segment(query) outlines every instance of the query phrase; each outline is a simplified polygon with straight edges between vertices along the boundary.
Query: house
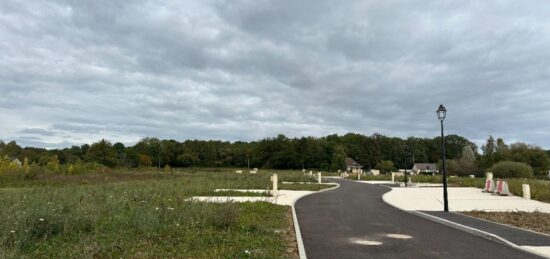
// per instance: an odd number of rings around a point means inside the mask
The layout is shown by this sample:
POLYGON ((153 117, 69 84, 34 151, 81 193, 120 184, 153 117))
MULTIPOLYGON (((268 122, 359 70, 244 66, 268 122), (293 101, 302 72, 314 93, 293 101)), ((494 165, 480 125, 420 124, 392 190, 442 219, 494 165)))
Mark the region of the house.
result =
POLYGON ((354 160, 353 159, 348 157, 346 160, 346 165, 347 171, 352 171, 350 172, 355 173, 360 172, 360 171, 362 168, 362 166, 354 160))
POLYGON ((413 172, 417 174, 420 173, 428 173, 430 174, 437 173, 439 172, 437 168, 436 164, 432 163, 415 163, 412 169, 413 172))

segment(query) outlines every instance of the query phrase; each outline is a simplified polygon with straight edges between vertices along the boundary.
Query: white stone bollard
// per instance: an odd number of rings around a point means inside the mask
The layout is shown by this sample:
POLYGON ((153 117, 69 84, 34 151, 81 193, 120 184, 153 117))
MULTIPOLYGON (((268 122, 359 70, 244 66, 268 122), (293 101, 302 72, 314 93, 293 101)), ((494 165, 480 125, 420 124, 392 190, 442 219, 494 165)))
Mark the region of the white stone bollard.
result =
POLYGON ((529 184, 522 184, 523 193, 523 197, 526 199, 531 199, 530 191, 530 187, 529 184))
POLYGON ((277 174, 273 174, 271 177, 271 180, 273 184, 273 188, 272 192, 274 196, 277 193, 278 189, 278 176, 277 174))
POLYGON ((475 178, 475 175, 470 175, 469 174, 470 178, 475 178))
POLYGON ((319 184, 322 183, 322 173, 320 172, 318 172, 318 182, 319 184))
POLYGON ((238 174, 242 174, 243 171, 241 170, 236 170, 237 175, 238 174))
POLYGON ((487 172, 486 175, 486 180, 492 180, 493 178, 493 173, 491 172, 487 172))
POLYGON ((395 173, 392 172, 391 174, 392 178, 392 182, 395 182, 395 173))
POLYGON ((360 176, 361 176, 358 172, 357 178, 358 182, 360 180, 360 176))

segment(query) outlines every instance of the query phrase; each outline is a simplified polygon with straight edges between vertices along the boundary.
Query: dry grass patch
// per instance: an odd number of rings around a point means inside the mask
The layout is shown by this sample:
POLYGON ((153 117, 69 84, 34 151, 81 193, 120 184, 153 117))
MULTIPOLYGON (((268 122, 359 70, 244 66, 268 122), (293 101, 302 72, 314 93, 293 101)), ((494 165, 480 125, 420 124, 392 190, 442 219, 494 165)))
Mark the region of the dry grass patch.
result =
POLYGON ((479 218, 495 222, 513 226, 538 232, 548 234, 550 234, 550 213, 534 212, 494 212, 474 211, 469 212, 460 212, 462 214, 479 218))

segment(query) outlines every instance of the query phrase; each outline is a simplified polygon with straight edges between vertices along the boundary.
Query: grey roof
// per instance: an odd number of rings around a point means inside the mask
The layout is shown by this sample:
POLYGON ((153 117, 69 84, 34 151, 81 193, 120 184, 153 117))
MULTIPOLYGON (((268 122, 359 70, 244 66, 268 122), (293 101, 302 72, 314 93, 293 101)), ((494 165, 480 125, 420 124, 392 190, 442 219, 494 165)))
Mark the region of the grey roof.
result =
POLYGON ((360 167, 358 168, 362 167, 361 165, 351 158, 348 157, 346 160, 346 165, 349 167, 360 167))

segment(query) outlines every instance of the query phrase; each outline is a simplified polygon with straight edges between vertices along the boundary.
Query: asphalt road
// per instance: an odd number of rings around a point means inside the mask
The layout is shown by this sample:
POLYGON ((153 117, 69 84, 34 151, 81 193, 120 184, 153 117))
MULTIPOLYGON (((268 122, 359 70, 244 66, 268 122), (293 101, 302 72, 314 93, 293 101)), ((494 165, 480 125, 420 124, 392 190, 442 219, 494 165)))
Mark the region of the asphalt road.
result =
POLYGON ((454 258, 539 258, 531 254, 442 225, 397 209, 388 205, 382 201, 382 195, 390 190, 386 187, 341 180, 334 180, 342 186, 337 189, 304 197, 296 203, 296 211, 301 230, 306 252, 308 258, 454 258))

